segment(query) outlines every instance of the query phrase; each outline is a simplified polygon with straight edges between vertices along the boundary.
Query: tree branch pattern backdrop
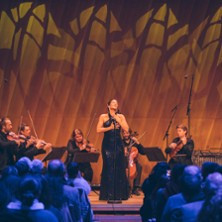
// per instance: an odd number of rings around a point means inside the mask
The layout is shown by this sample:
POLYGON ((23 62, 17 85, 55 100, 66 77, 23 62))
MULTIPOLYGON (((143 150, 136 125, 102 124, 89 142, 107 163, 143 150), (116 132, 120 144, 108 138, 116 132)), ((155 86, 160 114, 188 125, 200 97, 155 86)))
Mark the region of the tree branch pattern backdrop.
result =
MULTIPOLYGON (((39 137, 50 142, 55 146, 65 146, 74 128, 81 128, 86 135, 94 115, 96 115, 88 138, 100 151, 102 136, 96 133, 96 124, 100 114, 106 112, 106 103, 111 98, 118 98, 121 112, 125 115, 130 127, 140 133, 147 132, 141 141, 145 146, 158 146, 165 150, 164 134, 172 115, 171 110, 178 103, 178 110, 171 126, 169 140, 175 137, 175 126, 179 123, 187 124, 186 112, 192 76, 194 74, 193 93, 191 103, 191 134, 196 144, 195 148, 203 150, 214 147, 221 148, 222 140, 221 131, 222 117, 222 0, 114 0, 110 1, 100 0, 38 0, 34 1, 0 0, 0 112, 1 116, 8 116, 12 119, 15 132, 23 115, 23 122, 30 124, 27 109, 31 114, 39 137)), ((94 172, 94 182, 99 182, 102 161, 100 157, 98 164, 93 164, 94 172)), ((139 157, 144 166, 143 178, 147 175, 153 165, 144 157, 139 157)))

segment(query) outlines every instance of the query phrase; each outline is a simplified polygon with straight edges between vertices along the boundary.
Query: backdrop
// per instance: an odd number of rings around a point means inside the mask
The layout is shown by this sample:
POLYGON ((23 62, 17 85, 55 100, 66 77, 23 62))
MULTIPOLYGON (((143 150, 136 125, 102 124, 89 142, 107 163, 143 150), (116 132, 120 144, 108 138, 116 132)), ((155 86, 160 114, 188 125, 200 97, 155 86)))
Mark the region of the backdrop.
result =
MULTIPOLYGON (((195 142, 195 149, 221 148, 222 140, 221 134, 222 114, 222 7, 221 0, 115 0, 110 1, 100 0, 37 0, 33 1, 1 0, 0 5, 0 115, 11 117, 15 132, 22 117, 24 122, 31 124, 27 112, 29 110, 39 137, 50 142, 55 146, 65 146, 74 128, 81 128, 98 150, 101 149, 102 134, 96 134, 96 125, 100 114, 106 112, 106 103, 111 98, 118 98, 121 112, 125 115, 130 127, 141 135, 146 130, 146 134, 141 139, 142 144, 148 147, 153 146, 160 146, 164 152, 165 146, 164 135, 172 115, 171 110, 178 104, 177 111, 169 132, 169 140, 176 136, 174 127, 179 123, 187 124, 187 107, 192 77, 194 77, 191 101, 191 135, 195 142), (92 127, 89 133, 91 123, 92 127)), ((153 164, 148 161, 146 157, 140 157, 143 167, 143 178, 148 175, 153 164)), ((94 182, 99 183, 102 161, 100 156, 98 163, 93 164, 94 172, 94 182)))

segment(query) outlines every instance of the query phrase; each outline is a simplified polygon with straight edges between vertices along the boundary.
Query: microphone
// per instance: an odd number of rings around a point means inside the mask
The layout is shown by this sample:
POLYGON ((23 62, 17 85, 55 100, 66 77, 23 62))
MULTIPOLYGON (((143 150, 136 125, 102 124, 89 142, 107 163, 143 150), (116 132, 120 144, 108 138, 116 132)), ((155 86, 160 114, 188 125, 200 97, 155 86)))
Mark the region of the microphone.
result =
POLYGON ((172 148, 168 147, 165 149, 165 153, 168 154, 170 154, 172 152, 172 148))
POLYGON ((116 119, 111 116, 111 120, 115 125, 117 123, 116 119))

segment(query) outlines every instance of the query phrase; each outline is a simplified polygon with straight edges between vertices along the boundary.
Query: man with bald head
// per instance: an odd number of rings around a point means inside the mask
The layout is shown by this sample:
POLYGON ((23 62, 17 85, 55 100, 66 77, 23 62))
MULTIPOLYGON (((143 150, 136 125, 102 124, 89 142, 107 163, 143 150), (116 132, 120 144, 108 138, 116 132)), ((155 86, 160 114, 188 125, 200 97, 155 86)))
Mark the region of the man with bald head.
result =
POLYGON ((219 189, 222 189, 222 176, 220 173, 216 172, 211 174, 207 177, 207 178, 203 186, 203 191, 205 195, 205 200, 196 201, 191 203, 186 204, 177 209, 173 212, 172 217, 174 222, 193 222, 197 221, 197 218, 200 211, 205 201, 209 200, 210 198, 214 196, 219 189))
POLYGON ((165 206, 161 220, 161 222, 165 222, 172 221, 172 215, 175 209, 176 209, 187 203, 193 202, 195 201, 202 200, 204 197, 203 192, 202 194, 201 188, 202 178, 200 169, 196 166, 187 166, 184 170, 181 180, 181 193, 169 197, 165 206))

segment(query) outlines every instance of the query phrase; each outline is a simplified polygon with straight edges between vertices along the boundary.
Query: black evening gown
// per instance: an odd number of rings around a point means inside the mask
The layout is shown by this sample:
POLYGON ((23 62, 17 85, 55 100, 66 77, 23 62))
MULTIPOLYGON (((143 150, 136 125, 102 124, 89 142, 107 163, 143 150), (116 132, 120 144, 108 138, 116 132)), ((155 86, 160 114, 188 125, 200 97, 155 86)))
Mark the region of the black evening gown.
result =
MULTIPOLYGON (((124 200, 128 199, 128 183, 126 175, 124 157, 124 150, 120 133, 120 128, 115 130, 110 130, 104 133, 104 136, 102 144, 102 151, 103 165, 101 179, 100 200, 124 200)), ((112 124, 111 118, 104 123, 104 127, 108 127, 112 124)))

